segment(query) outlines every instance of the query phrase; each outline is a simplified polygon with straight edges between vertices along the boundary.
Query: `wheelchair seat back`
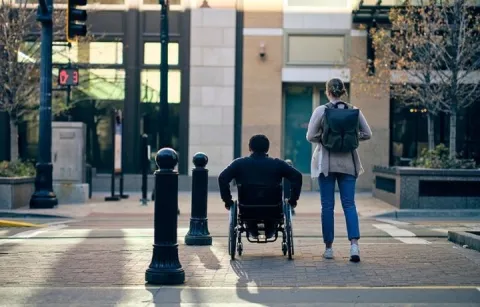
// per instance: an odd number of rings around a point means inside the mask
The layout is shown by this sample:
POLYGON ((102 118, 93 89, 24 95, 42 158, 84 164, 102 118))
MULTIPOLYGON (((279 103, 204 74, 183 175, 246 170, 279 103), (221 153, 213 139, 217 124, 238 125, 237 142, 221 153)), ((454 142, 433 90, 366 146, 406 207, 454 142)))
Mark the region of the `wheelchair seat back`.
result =
POLYGON ((245 219, 255 219, 259 220, 272 219, 281 219, 283 212, 283 190, 281 185, 270 186, 254 184, 238 184, 238 197, 239 209, 241 217, 245 219))

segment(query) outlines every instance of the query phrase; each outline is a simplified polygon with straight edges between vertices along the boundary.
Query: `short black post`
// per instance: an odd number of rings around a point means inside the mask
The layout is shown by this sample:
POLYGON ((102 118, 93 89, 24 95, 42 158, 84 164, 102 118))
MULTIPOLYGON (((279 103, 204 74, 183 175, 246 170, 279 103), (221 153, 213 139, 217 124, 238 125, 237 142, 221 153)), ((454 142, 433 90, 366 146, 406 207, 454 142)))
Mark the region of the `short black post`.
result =
MULTIPOLYGON (((283 182, 283 193, 284 199, 289 199, 291 196, 291 184, 289 180, 288 179, 284 179, 283 182)), ((288 159, 284 161, 286 162, 286 163, 293 167, 293 164, 291 160, 289 159, 288 159)), ((295 211, 292 207, 292 215, 295 215, 295 211)))
POLYGON ((206 166, 208 162, 208 158, 206 154, 199 152, 194 155, 193 162, 195 167, 192 171, 192 191, 191 212, 190 227, 185 239, 185 245, 212 245, 212 238, 208 229, 207 209, 208 191, 208 170, 206 166))
POLYGON ((116 114, 115 110, 112 110, 111 117, 111 126, 112 147, 111 168, 111 196, 107 197, 105 197, 105 201, 119 201, 120 197, 116 195, 115 194, 115 175, 116 177, 115 170, 115 141, 116 119, 116 114))
POLYGON ((120 188, 119 186, 120 191, 120 195, 119 195, 121 199, 128 199, 129 197, 129 195, 128 194, 124 194, 124 178, 123 169, 120 175, 120 188))
MULTIPOLYGON (((123 164, 124 156, 122 153, 122 158, 120 162, 121 166, 119 176, 120 177, 119 182, 119 190, 120 196, 119 194, 120 199, 128 199, 130 195, 124 194, 124 181, 123 164)), ((116 122, 118 126, 119 126, 121 139, 123 140, 123 116, 121 112, 119 111, 116 116, 116 122)), ((123 147, 123 143, 122 141, 122 145, 123 147)))
POLYGON ((178 205, 178 174, 174 169, 178 162, 178 155, 172 148, 164 148, 157 152, 156 161, 158 169, 155 173, 155 190, 161 197, 155 197, 154 222, 154 235, 153 256, 149 267, 146 272, 145 279, 147 283, 167 285, 183 284, 185 280, 185 274, 179 260, 178 252, 177 233, 178 219, 177 215, 178 205))
POLYGON ((148 155, 148 137, 146 134, 142 134, 142 148, 141 152, 142 162, 142 197, 141 201, 142 205, 146 205, 148 204, 147 193, 148 186, 147 177, 148 170, 150 161, 148 155))

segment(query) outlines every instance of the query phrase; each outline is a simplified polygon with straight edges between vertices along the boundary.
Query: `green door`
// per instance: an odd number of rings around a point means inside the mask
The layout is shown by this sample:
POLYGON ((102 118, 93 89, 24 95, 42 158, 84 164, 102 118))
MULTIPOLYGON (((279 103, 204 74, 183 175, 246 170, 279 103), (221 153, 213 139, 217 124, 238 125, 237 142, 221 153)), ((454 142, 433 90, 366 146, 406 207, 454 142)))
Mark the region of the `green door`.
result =
POLYGON ((313 86, 287 86, 285 90, 285 105, 284 128, 285 133, 284 138, 284 147, 285 159, 290 159, 298 170, 305 174, 310 174, 310 165, 312 150, 311 144, 306 139, 306 134, 310 117, 312 112, 313 92, 313 86))

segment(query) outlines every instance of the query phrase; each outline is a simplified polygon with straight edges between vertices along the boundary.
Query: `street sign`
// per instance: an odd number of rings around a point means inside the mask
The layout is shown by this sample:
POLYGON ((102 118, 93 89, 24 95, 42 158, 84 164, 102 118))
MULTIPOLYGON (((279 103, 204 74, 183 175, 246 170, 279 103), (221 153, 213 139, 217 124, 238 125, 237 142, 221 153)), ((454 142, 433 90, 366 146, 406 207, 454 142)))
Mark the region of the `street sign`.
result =
POLYGON ((61 68, 59 69, 58 80, 58 84, 62 86, 77 86, 79 83, 79 74, 78 69, 74 68, 61 68))

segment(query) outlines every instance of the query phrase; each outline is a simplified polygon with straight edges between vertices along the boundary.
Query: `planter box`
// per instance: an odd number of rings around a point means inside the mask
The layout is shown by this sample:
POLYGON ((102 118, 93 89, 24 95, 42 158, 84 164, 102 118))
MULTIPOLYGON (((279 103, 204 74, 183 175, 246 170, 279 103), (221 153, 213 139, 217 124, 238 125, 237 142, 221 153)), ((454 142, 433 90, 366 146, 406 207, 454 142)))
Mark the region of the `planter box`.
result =
POLYGON ((28 206, 32 195, 34 193, 35 187, 34 185, 35 179, 34 177, 10 178, 0 177, 0 209, 16 209, 22 207, 28 206))
POLYGON ((374 177, 373 182, 373 196, 401 209, 480 209, 480 170, 476 169, 472 170, 452 169, 429 169, 409 167, 388 167, 374 166, 373 173, 374 177))

